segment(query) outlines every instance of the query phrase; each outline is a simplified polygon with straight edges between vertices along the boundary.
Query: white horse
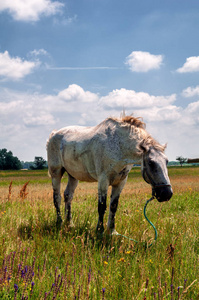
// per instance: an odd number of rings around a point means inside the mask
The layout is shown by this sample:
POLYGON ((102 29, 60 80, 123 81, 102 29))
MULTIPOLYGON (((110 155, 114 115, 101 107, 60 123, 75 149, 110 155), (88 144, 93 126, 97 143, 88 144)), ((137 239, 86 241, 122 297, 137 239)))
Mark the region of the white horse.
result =
POLYGON ((162 146, 149 135, 145 129, 145 124, 138 118, 130 116, 124 116, 120 118, 108 118, 98 125, 94 127, 70 126, 52 132, 47 143, 48 167, 52 180, 54 204, 57 212, 57 225, 61 224, 62 220, 60 210, 61 199, 60 190, 61 179, 65 171, 68 173, 68 183, 64 193, 65 205, 65 214, 67 223, 72 227, 71 204, 74 192, 78 184, 78 180, 92 182, 98 181, 98 209, 99 217, 97 227, 98 232, 104 232, 103 220, 106 209, 107 187, 112 186, 109 215, 107 229, 110 234, 115 234, 115 215, 117 210, 120 194, 127 180, 128 174, 135 162, 141 162, 141 168, 143 177, 147 183, 151 184, 154 196, 160 201, 166 201, 170 199, 173 194, 166 165, 168 161, 164 153, 165 146, 162 146))

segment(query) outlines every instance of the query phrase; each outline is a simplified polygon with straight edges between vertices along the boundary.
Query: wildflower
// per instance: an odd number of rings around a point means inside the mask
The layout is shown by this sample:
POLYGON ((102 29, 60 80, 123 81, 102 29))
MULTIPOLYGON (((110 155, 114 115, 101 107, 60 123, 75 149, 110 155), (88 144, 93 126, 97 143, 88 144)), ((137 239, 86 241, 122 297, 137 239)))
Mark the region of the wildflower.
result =
POLYGON ((27 187, 28 183, 29 185, 29 180, 28 182, 26 182, 23 186, 20 191, 20 197, 23 201, 25 199, 28 194, 26 191, 27 187))
POLYGON ((14 284, 14 287, 15 291, 19 291, 17 290, 19 289, 17 284, 14 284))
POLYGON ((103 264, 108 265, 108 262, 106 261, 103 262, 105 263, 103 264))
POLYGON ((117 261, 120 262, 126 262, 124 258, 121 258, 117 261))
POLYGON ((102 288, 102 299, 104 299, 105 288, 102 288))
POLYGON ((25 277, 25 273, 23 269, 21 272, 21 278, 24 278, 25 277))
POLYGON ((132 252, 130 251, 126 251, 126 254, 130 254, 132 252))
POLYGON ((31 296, 33 292, 33 288, 35 284, 34 282, 31 282, 31 288, 30 286, 31 296))

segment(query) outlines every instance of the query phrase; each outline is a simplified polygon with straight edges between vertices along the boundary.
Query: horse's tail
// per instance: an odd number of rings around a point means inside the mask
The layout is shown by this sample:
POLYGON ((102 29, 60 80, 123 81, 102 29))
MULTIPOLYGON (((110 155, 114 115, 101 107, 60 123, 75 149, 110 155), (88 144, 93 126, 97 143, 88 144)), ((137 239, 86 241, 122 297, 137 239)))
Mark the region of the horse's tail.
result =
POLYGON ((55 134, 56 132, 56 130, 53 130, 50 135, 47 141, 46 145, 46 149, 48 152, 48 146, 51 139, 55 134))
MULTIPOLYGON (((58 131, 54 130, 50 133, 50 134, 46 144, 47 155, 49 158, 48 152, 49 154, 49 145, 52 138, 56 133, 58 131)), ((49 171, 49 167, 48 169, 48 176, 51 177, 51 175, 49 171)))

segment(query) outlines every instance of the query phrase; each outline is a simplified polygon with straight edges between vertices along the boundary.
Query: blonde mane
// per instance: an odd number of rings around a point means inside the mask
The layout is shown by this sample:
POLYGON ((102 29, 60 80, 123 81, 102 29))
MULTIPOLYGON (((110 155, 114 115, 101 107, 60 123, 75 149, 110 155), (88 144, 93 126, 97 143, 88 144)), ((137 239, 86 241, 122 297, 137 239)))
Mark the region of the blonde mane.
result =
POLYGON ((138 147, 140 152, 143 153, 143 152, 147 152, 151 147, 159 151, 164 152, 166 145, 162 145, 151 136, 146 130, 146 124, 143 122, 141 117, 126 116, 125 114, 122 114, 120 118, 109 118, 109 120, 112 120, 117 122, 121 124, 122 127, 126 127, 131 129, 133 131, 138 133, 140 140, 139 147, 138 147))

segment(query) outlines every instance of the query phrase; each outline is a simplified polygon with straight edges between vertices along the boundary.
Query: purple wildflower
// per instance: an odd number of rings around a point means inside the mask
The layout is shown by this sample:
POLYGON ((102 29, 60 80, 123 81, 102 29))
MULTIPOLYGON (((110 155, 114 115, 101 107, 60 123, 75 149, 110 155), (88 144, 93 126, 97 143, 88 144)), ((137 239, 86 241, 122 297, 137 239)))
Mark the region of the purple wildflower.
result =
POLYGON ((25 273, 23 269, 21 272, 21 278, 24 278, 25 277, 25 273))
POLYGON ((14 284, 14 287, 15 291, 19 291, 17 290, 19 289, 17 284, 14 284))
POLYGON ((184 279, 184 288, 185 290, 186 286, 187 279, 184 279))

